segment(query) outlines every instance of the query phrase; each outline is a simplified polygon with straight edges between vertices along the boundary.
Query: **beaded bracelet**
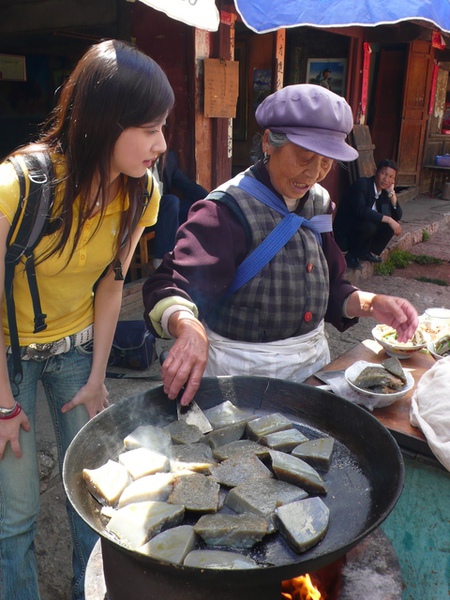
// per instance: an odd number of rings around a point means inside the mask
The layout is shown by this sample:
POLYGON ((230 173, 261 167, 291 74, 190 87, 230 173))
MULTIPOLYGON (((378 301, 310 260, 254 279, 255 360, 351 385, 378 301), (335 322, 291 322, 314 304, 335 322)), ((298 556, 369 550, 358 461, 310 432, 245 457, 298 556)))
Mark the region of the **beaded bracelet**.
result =
POLYGON ((6 416, 0 414, 0 420, 8 420, 14 418, 19 415, 22 410, 22 408, 20 404, 16 401, 15 405, 11 413, 6 416))

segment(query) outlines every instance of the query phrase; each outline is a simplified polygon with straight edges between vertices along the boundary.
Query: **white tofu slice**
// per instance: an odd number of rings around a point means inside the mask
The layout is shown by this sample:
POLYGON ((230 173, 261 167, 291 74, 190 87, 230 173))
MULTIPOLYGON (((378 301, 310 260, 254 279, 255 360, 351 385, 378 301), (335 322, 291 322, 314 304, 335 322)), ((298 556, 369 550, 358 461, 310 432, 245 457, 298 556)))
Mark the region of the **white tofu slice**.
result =
POLYGON ((124 445, 125 449, 130 450, 141 447, 144 447, 163 454, 170 457, 172 444, 170 432, 162 428, 150 425, 142 425, 137 428, 124 439, 124 445))
POLYGON ((170 469, 170 459, 163 454, 143 447, 140 447, 120 454, 118 458, 119 463, 125 466, 133 479, 137 479, 141 477, 159 472, 168 472, 170 469))
POLYGON ((316 470, 304 461, 291 455, 276 451, 271 450, 270 455, 273 469, 277 478, 302 488, 312 494, 327 494, 327 489, 325 482, 316 470))
POLYGON ((196 542, 196 538, 193 526, 187 525, 182 525, 163 532, 159 534, 142 546, 137 549, 138 552, 149 556, 156 559, 178 564, 182 564, 187 554, 194 549, 196 542))
POLYGON ((126 468, 122 465, 109 459, 108 462, 96 469, 83 469, 82 475, 91 494, 102 504, 112 505, 116 503, 123 491, 130 484, 130 477, 126 468))
POLYGON ((258 568, 257 563, 248 557, 238 553, 216 550, 194 550, 187 555, 184 561, 185 566, 201 568, 202 569, 249 569, 258 568))
POLYGON ((242 410, 229 401, 226 401, 209 409, 205 409, 203 412, 214 429, 222 428, 229 425, 244 422, 253 417, 253 415, 242 410))
POLYGON ((199 535, 208 546, 218 546, 236 548, 251 548, 265 536, 268 532, 268 524, 265 518, 249 513, 235 515, 231 514, 217 514, 203 515, 194 527, 195 533, 199 535))
POLYGON ((275 432, 293 428, 293 422, 289 419, 280 413, 271 413, 249 421, 246 428, 248 437, 253 440, 257 441, 261 438, 275 432))
POLYGON ((304 552, 316 544, 324 537, 328 527, 330 512, 328 508, 320 498, 313 497, 279 507, 276 511, 276 515, 278 520, 280 534, 295 551, 300 553, 304 552))
POLYGON ((130 504, 117 510, 106 526, 106 530, 113 535, 125 546, 131 549, 135 550, 146 543, 150 538, 156 535, 166 526, 174 526, 179 524, 183 518, 184 514, 184 506, 153 501, 146 501, 130 504))
POLYGON ((157 473, 155 474, 146 476, 138 479, 127 486, 120 497, 118 507, 121 508, 129 504, 139 502, 152 500, 166 502, 173 486, 174 475, 170 473, 157 473))

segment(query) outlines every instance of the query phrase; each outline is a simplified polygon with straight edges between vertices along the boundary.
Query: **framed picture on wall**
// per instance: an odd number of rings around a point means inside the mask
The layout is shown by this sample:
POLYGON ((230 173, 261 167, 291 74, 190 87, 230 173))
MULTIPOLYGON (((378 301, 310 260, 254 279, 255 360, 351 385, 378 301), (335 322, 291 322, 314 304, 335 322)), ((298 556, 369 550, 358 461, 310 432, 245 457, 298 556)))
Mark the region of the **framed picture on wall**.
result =
POLYGON ((328 89, 342 96, 345 95, 347 60, 343 58, 336 59, 319 58, 317 59, 308 59, 307 66, 307 71, 306 82, 319 85, 328 89))

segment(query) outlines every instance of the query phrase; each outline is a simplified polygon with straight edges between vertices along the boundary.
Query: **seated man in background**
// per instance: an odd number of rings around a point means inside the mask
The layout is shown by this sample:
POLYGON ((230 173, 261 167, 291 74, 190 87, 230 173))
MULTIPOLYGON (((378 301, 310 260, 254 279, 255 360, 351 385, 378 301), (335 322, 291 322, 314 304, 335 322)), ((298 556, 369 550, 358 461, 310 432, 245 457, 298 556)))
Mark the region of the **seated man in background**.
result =
POLYGON ((337 244, 346 255, 347 267, 354 269, 363 269, 360 260, 378 263, 382 262, 380 255, 394 234, 398 236, 403 232, 399 222, 402 216, 402 211, 394 187, 397 171, 397 166, 395 162, 385 158, 377 166, 375 175, 371 177, 362 177, 355 181, 341 200, 338 206, 333 225, 333 230, 337 244))
POLYGON ((162 261, 163 256, 174 248, 176 232, 178 228, 186 219, 190 207, 194 202, 207 196, 207 190, 192 180, 180 169, 176 154, 173 150, 169 149, 164 156, 159 159, 153 172, 156 180, 160 183, 161 200, 157 223, 154 227, 155 231, 154 254, 153 267, 158 268, 162 261), (180 192, 180 197, 176 196, 172 191, 180 192))

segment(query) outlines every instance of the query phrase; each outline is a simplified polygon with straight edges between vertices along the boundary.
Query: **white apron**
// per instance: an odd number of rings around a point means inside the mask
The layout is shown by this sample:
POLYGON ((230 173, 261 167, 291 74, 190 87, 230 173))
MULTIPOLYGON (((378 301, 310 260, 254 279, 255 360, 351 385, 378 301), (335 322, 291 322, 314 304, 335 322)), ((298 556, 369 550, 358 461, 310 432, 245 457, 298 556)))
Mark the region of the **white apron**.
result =
POLYGON ((260 376, 284 379, 300 383, 330 362, 330 354, 324 328, 323 320, 317 328, 307 334, 273 342, 261 343, 241 342, 222 337, 205 326, 210 344, 208 362, 203 376, 235 375, 260 376))

